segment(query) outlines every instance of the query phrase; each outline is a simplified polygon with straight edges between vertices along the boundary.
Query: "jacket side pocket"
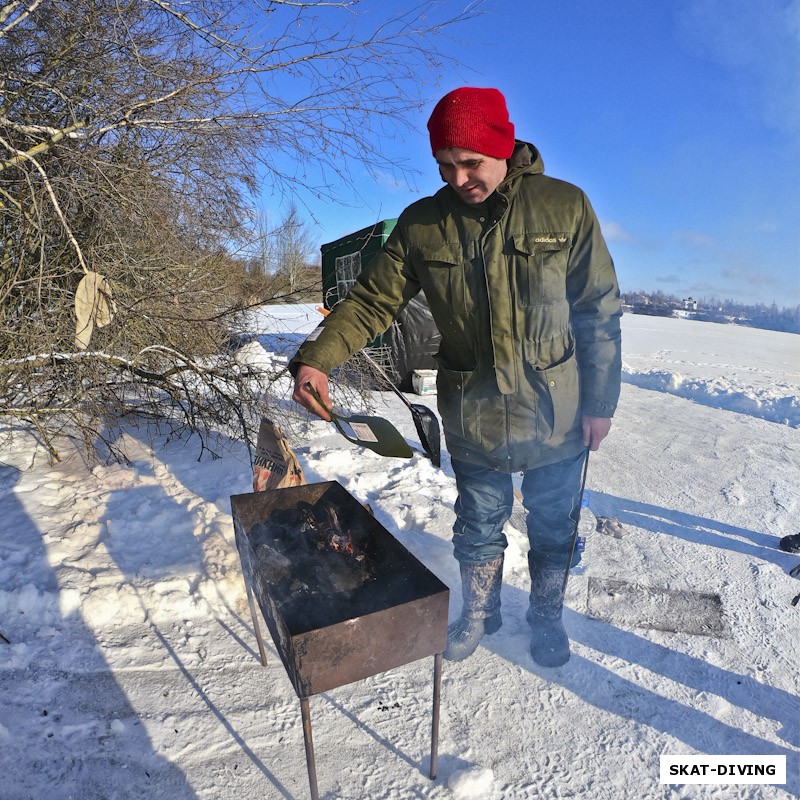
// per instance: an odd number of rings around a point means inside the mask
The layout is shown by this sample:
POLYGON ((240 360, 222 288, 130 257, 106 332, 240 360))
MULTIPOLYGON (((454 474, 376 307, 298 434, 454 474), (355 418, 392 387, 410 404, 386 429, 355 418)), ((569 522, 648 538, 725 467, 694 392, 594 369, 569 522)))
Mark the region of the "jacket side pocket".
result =
POLYGON ((552 428, 551 439, 562 439, 581 424, 580 381, 577 360, 573 350, 562 361, 544 369, 531 366, 539 379, 544 384, 544 388, 550 400, 551 417, 549 421, 552 428))

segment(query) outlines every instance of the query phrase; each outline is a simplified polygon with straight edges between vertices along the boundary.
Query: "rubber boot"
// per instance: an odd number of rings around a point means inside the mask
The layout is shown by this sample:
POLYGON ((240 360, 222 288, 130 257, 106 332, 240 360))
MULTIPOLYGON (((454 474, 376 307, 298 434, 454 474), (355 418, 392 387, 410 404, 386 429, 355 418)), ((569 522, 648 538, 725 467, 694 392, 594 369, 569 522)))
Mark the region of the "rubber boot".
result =
POLYGON ((800 533, 796 534, 790 535, 781 538, 779 544, 781 550, 794 554, 800 554, 800 533))
POLYGON ((530 650, 533 660, 542 667, 558 667, 567 662, 570 655, 569 640, 562 622, 562 614, 565 589, 565 568, 548 569, 534 561, 529 554, 529 567, 531 578, 530 603, 526 618, 533 629, 530 650))
POLYGON ((448 643, 443 655, 446 660, 461 661, 473 653, 482 637, 495 632, 501 628, 502 622, 500 610, 503 561, 502 555, 495 560, 479 565, 460 564, 462 584, 463 607, 460 618, 448 627, 448 643))

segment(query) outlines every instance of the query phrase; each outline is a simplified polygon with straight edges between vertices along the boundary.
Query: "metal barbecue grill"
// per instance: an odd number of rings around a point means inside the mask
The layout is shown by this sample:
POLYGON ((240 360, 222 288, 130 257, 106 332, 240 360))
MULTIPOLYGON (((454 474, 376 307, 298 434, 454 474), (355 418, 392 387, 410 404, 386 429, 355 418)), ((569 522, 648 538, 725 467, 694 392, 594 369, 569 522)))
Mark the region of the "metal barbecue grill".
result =
POLYGON ((430 778, 436 778, 442 653, 446 646, 449 589, 385 529, 340 483, 334 481, 231 496, 236 543, 240 557, 262 665, 268 664, 256 609, 257 604, 300 702, 312 800, 319 800, 309 706, 310 696, 434 655, 434 676, 430 778))

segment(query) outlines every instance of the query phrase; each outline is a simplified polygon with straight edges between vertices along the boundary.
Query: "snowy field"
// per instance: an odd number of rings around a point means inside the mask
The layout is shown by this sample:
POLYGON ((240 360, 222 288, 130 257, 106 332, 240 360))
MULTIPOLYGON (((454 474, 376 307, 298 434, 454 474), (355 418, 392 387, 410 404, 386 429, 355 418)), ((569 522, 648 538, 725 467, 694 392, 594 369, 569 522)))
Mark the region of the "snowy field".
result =
MULTIPOLYGON (((618 517, 627 532, 621 540, 599 535, 590 544, 588 575, 571 578, 564 621, 574 645, 572 659, 558 670, 536 667, 528 654, 526 538, 510 523, 503 591, 504 625, 466 662, 444 664, 437 780, 428 780, 433 658, 310 698, 320 795, 326 800, 485 800, 571 798, 602 800, 790 798, 800 795, 800 606, 790 605, 800 585, 788 572, 800 559, 778 550, 779 537, 800 531, 800 336, 674 319, 625 315, 623 322, 625 372, 621 404, 609 438, 590 461, 588 481, 595 513, 618 517), (608 620, 589 617, 588 581, 593 577, 640 585, 641 597, 654 590, 717 595, 724 625, 712 636, 685 633, 689 620, 676 615, 672 632, 636 620, 637 606, 611 604, 608 620), (786 785, 687 785, 658 783, 661 754, 786 755, 788 776, 786 785)), ((260 667, 233 535, 229 495, 250 491, 251 473, 244 446, 233 443, 225 459, 199 461, 195 441, 156 449, 150 441, 131 439, 132 465, 86 467, 78 457, 52 467, 21 437, 0 452, 0 634, 0 749, 0 796, 5 800, 169 799, 264 800, 309 797, 299 702, 270 641, 267 668, 260 667)), ((410 415, 396 397, 380 395, 375 410, 393 420, 417 450, 412 460, 387 460, 349 444, 324 422, 312 421, 291 440, 309 481, 337 480, 451 588, 451 617, 461 608, 459 578, 449 542, 455 488, 448 455, 438 470, 421 454, 410 415)), ((263 360, 278 361, 320 321, 312 306, 274 308, 264 317, 263 360)))

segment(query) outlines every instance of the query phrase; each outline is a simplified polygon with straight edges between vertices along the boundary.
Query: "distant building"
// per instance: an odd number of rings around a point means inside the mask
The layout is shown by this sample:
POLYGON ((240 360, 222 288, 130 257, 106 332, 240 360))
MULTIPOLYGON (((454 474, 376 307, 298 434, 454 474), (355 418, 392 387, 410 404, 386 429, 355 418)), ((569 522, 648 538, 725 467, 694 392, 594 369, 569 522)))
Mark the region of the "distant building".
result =
POLYGON ((698 305, 698 301, 694 300, 691 296, 682 301, 683 303, 683 309, 689 311, 697 311, 698 305))

